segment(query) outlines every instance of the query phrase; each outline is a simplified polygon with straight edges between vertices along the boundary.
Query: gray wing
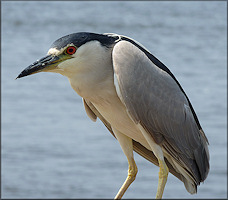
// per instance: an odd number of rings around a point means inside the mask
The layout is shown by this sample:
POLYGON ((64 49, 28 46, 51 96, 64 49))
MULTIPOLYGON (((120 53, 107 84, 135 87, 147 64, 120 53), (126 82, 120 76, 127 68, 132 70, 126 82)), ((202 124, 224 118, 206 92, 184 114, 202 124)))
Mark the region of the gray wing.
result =
POLYGON ((178 82, 169 73, 152 62, 148 57, 148 51, 145 55, 146 50, 142 51, 135 42, 121 41, 114 46, 113 53, 113 60, 115 83, 118 95, 123 103, 124 103, 131 117, 136 123, 140 123, 143 128, 149 133, 150 133, 156 143, 162 145, 165 150, 184 168, 190 173, 197 185, 206 178, 209 170, 209 157, 206 137, 197 124, 198 123, 193 115, 194 111, 187 97, 184 93, 178 82))
MULTIPOLYGON (((87 115, 89 116, 92 121, 96 121, 97 117, 100 119, 113 136, 116 138, 112 130, 111 126, 108 121, 105 120, 105 119, 99 112, 91 102, 84 99, 83 100, 83 101, 87 115)), ((143 157, 157 166, 158 166, 158 161, 156 157, 153 152, 149 150, 143 146, 139 143, 133 140, 133 148, 135 152, 136 152, 143 157)), ((181 174, 177 172, 169 162, 170 161, 166 160, 166 163, 169 168, 169 171, 175 176, 179 179, 184 182, 184 178, 181 174)))

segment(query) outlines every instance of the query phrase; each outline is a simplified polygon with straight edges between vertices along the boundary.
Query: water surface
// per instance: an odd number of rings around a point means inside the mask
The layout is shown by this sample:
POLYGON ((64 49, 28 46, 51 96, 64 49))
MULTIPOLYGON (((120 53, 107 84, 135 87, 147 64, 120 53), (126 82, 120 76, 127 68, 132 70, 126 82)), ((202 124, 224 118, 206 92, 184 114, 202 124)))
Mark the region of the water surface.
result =
MULTIPOLYGON (((191 101, 210 143, 211 168, 208 177, 205 182, 201 184, 196 195, 191 195, 186 191, 183 183, 170 174, 167 183, 163 198, 227 198, 227 140, 226 131, 227 127, 226 104, 227 71, 226 66, 227 61, 226 16, 226 2, 127 2, 73 2, 39 2, 33 1, 9 2, 3 1, 2 6, 2 61, 1 65, 2 113, 2 124, 1 128, 2 138, 2 198, 113 198, 126 177, 127 173, 127 161, 118 143, 106 129, 100 121, 94 123, 87 117, 83 107, 81 98, 72 90, 66 78, 58 74, 44 73, 34 75, 15 81, 16 76, 26 67, 46 54, 52 42, 64 35, 75 32, 86 31, 102 33, 113 32, 129 36, 140 42, 165 64, 175 74, 191 101)), ((158 168, 136 154, 135 158, 139 171, 136 179, 125 194, 124 198, 154 198, 156 193, 158 177, 158 168)))

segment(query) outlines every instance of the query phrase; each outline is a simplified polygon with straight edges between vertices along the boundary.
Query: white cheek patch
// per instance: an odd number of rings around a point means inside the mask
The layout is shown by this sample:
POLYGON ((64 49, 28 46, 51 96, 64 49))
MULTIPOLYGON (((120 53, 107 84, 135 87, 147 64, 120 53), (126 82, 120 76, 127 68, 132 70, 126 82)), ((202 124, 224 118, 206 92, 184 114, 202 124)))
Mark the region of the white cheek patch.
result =
POLYGON ((47 54, 50 55, 59 55, 60 54, 60 50, 58 50, 55 48, 50 48, 47 54))
POLYGON ((74 45, 72 42, 71 44, 69 44, 65 47, 61 48, 60 50, 56 48, 50 48, 47 54, 49 55, 53 55, 57 56, 63 53, 67 47, 71 46, 75 46, 74 45))

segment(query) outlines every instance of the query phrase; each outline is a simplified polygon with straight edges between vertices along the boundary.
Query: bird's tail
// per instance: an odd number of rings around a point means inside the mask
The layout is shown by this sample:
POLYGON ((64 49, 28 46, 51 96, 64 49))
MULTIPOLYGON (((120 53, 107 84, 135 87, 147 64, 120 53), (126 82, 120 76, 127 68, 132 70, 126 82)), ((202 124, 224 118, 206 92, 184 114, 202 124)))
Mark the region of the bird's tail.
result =
MULTIPOLYGON (((207 176, 209 171, 209 156, 208 145, 208 141, 202 129, 198 131, 200 131, 202 146, 202 148, 196 150, 196 153, 201 155, 195 156, 199 158, 203 158, 200 160, 193 160, 192 162, 193 168, 198 169, 195 171, 189 171, 181 165, 174 159, 168 154, 165 155, 165 162, 169 169, 170 174, 171 173, 184 183, 186 189, 189 193, 193 194, 197 192, 197 186, 206 179, 207 176)), ((133 145, 134 151, 149 161, 158 166, 159 166, 158 161, 156 157, 153 153, 153 152, 149 150, 144 147, 139 143, 135 141, 133 141, 133 145)))

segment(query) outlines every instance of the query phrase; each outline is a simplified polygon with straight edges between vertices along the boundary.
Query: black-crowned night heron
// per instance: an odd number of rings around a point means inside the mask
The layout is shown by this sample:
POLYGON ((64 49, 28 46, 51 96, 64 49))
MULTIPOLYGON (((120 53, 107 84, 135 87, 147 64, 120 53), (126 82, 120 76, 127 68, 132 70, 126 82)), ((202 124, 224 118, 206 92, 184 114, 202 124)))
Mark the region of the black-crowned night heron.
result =
POLYGON ((205 180, 209 171, 209 160, 208 141, 202 129, 196 114, 187 96, 179 83, 169 69, 140 44, 132 39, 125 36, 114 34, 100 34, 81 32, 65 36, 55 41, 49 50, 47 56, 37 61, 21 72, 17 78, 40 72, 53 72, 62 74, 68 78, 72 87, 83 99, 85 109, 89 117, 94 121, 99 118, 113 135, 119 142, 122 149, 128 160, 129 167, 127 178, 117 194, 115 198, 120 199, 135 178, 137 173, 137 167, 133 155, 133 150, 151 162, 160 167, 158 185, 156 198, 162 198, 169 171, 183 182, 188 192, 192 194, 197 192, 197 187, 201 182, 205 180))

